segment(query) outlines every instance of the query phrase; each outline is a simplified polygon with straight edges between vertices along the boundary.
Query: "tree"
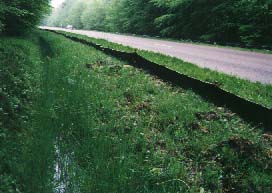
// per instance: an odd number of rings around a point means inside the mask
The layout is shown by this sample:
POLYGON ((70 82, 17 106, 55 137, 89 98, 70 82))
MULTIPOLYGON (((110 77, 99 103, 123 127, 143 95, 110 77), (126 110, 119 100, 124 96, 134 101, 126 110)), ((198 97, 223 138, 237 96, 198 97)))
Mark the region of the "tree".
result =
POLYGON ((116 32, 156 35, 179 39, 186 39, 209 42, 215 42, 225 44, 238 44, 241 46, 250 46, 259 47, 265 45, 272 48, 272 0, 172 0, 170 1, 162 0, 72 0, 66 0, 64 7, 58 9, 53 15, 49 24, 60 26, 59 23, 72 24, 78 28, 116 32))
POLYGON ((38 24, 41 19, 45 13, 49 11, 49 0, 40 0, 36 1, 30 0, 1 0, 0 5, 0 30, 1 30, 7 34, 12 35, 16 35, 25 33, 38 24))
POLYGON ((107 1, 108 0, 92 0, 94 1, 90 1, 87 5, 87 7, 83 13, 82 18, 84 29, 106 30, 107 26, 106 20, 106 16, 108 8, 108 6, 111 2, 108 1, 108 4, 107 1))
POLYGON ((70 13, 68 17, 68 20, 69 24, 70 24, 79 29, 82 29, 83 28, 83 24, 81 20, 81 16, 84 10, 85 6, 86 6, 84 1, 79 1, 79 2, 75 4, 75 5, 71 7, 70 13))

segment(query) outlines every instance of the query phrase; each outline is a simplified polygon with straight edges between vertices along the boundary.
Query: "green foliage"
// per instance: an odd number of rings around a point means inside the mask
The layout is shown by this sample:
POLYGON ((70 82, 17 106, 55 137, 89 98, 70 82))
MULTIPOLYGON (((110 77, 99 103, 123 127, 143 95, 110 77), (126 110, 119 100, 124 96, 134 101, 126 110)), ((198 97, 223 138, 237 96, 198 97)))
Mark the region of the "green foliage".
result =
POLYGON ((268 183, 272 178, 271 168, 272 164, 270 157, 271 142, 264 138, 260 132, 223 108, 218 108, 211 104, 206 102, 189 90, 185 90, 173 87, 150 76, 144 72, 128 66, 123 62, 97 51, 93 48, 76 43, 54 34, 45 32, 41 34, 43 47, 49 47, 51 51, 44 51, 46 58, 43 72, 46 77, 41 99, 46 101, 39 116, 51 120, 40 126, 47 130, 52 129, 56 131, 60 154, 59 162, 62 168, 64 179, 59 179, 60 183, 66 181, 69 192, 113 192, 231 192, 269 192, 272 186, 268 183), (213 111, 218 117, 212 120, 204 118, 200 119, 196 118, 195 114, 201 112, 208 114, 213 111))
MULTIPOLYGON (((40 98, 42 106, 37 109, 39 120, 51 120, 43 122, 37 122, 43 130, 56 132, 59 155, 57 160, 63 172, 63 178, 58 178, 58 183, 66 183, 67 191, 74 192, 78 190, 84 192, 200 192, 200 189, 217 192, 229 191, 229 187, 241 192, 249 192, 251 187, 266 193, 270 186, 266 183, 271 179, 270 170, 265 168, 264 160, 270 165, 269 158, 262 154, 265 149, 262 145, 268 148, 270 143, 258 144, 262 134, 250 130, 251 127, 246 124, 236 116, 231 117, 228 121, 223 121, 228 111, 218 109, 212 105, 205 102, 192 92, 173 87, 152 78, 143 72, 124 65, 124 63, 86 46, 68 40, 56 35, 46 32, 41 34, 43 53, 45 60, 42 73, 44 75, 40 98), (194 114, 200 111, 214 111, 219 115, 219 120, 197 120, 194 114), (239 148, 247 145, 248 140, 252 149, 256 147, 256 160, 244 155, 244 150, 239 148), (228 172, 228 168, 233 163, 238 174, 228 172), (250 165, 250 169, 237 165, 242 161, 250 165), (197 121, 200 127, 192 129, 189 124, 197 121), (259 179, 265 175, 266 182, 261 183, 259 179), (236 183, 243 180, 243 186, 236 183), (245 177, 240 175, 242 173, 249 174, 245 177), (221 159, 215 160, 219 153, 221 159), (228 173, 232 176, 229 182, 228 173), (259 168, 263 168, 263 172, 259 172, 259 168), (256 179, 250 187, 252 179, 256 179), (237 134, 238 138, 231 138, 237 134)), ((47 142, 53 140, 48 139, 40 138, 47 142)), ((40 158, 42 154, 37 152, 40 158)))
POLYGON ((70 24, 78 28, 90 29, 111 31, 114 32, 128 32, 142 34, 156 34, 155 26, 153 21, 158 15, 159 17, 160 10, 159 8, 155 8, 152 3, 147 0, 131 1, 133 0, 99 0, 101 1, 94 0, 88 1, 84 0, 80 0, 74 1, 67 0, 61 7, 54 11, 52 15, 47 19, 47 24, 51 26, 61 26, 63 27, 70 24), (81 8, 80 14, 75 10, 81 8), (145 29, 141 28, 145 25, 145 29))
POLYGON ((67 0, 61 8, 57 9, 49 19, 48 24, 54 26, 64 26, 70 24, 80 28, 116 32, 157 35, 170 38, 183 39, 189 39, 197 41, 211 42, 215 42, 223 44, 236 45, 251 47, 262 47, 271 49, 272 45, 271 31, 272 27, 272 0, 217 0, 213 1, 209 0, 176 0, 172 1, 158 0, 103 0, 99 1, 95 0, 88 1, 84 0, 77 0, 75 1, 67 0), (83 8, 83 15, 77 13, 78 10, 82 11, 83 8))
POLYGON ((43 15, 49 11, 49 0, 41 0, 37 1, 29 0, 1 0, 0 3, 0 32, 2 31, 5 33, 9 35, 14 35, 23 34, 27 32, 38 24, 43 16, 43 15))
POLYGON ((31 100, 36 90, 33 84, 37 83, 37 78, 34 82, 35 77, 32 73, 32 69, 34 71, 35 65, 39 60, 39 56, 37 56, 37 49, 38 47, 33 44, 31 40, 28 40, 0 37, 0 78, 1 82, 0 89, 0 101, 1 99, 0 108, 0 192, 20 193, 23 188, 24 184, 22 179, 25 174, 25 168, 22 166, 23 146, 26 141, 26 137, 24 136, 29 130, 26 125, 32 112, 31 109, 31 100))
MULTIPOLYGON (((108 5, 105 0, 101 0, 103 1, 91 1, 85 5, 88 7, 84 10, 81 20, 82 18, 83 28, 86 29, 91 29, 104 30, 108 25, 106 15, 108 14, 106 13, 109 8, 108 5)), ((75 24, 77 23, 75 23, 71 21, 73 25, 75 24)))
POLYGON ((0 192, 3 193, 1 192, 6 193, 21 193, 19 189, 18 190, 17 185, 13 178, 11 176, 0 174, 0 183, 1 181, 0 192))
MULTIPOLYGON (((206 68, 204 69, 190 63, 185 62, 177 58, 172 57, 157 53, 146 51, 141 50, 137 50, 138 53, 149 60, 161 65, 165 65, 169 68, 181 73, 208 82, 213 83, 218 82, 221 88, 249 100, 260 104, 270 108, 272 107, 272 84, 265 85, 260 83, 256 83, 233 76, 227 75, 226 74, 210 70, 206 68)), ((119 44, 113 43, 106 40, 91 38, 87 36, 72 33, 64 32, 59 31, 59 32, 73 36, 92 42, 99 44, 112 49, 119 50, 127 52, 136 52, 133 48, 119 44)))
POLYGON ((4 11, 5 7, 4 9, 4 4, 1 0, 0 3, 0 34, 3 30, 4 26, 3 20, 4 16, 4 11))
POLYGON ((0 147, 0 192, 37 192, 41 193, 60 192, 65 187, 67 192, 167 192, 270 192, 272 176, 271 171, 271 153, 272 143, 270 135, 265 135, 224 108, 218 108, 202 99, 191 91, 174 87, 120 61, 90 47, 68 40, 63 37, 47 32, 38 32, 30 39, 0 38, 1 78, 5 86, 1 86, 1 108, 0 147), (197 118, 196 113, 208 114, 214 112, 219 117, 215 119, 197 118))

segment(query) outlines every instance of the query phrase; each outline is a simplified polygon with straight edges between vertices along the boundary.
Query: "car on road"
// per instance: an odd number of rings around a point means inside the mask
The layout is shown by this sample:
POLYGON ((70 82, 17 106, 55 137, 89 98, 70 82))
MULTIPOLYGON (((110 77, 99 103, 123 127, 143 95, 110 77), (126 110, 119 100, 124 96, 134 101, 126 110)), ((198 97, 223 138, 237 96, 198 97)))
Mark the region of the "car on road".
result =
POLYGON ((71 30, 76 29, 72 26, 74 25, 67 25, 66 28, 67 29, 71 30))

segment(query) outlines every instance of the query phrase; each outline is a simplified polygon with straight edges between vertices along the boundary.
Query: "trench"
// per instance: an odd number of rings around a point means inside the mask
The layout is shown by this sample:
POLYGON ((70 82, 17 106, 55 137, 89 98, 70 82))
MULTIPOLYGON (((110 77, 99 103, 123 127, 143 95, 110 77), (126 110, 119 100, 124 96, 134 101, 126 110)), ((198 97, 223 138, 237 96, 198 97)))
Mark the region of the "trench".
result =
POLYGON ((55 139, 54 152, 55 150, 54 172, 54 187, 53 192, 56 193, 78 193, 80 192, 78 183, 73 179, 77 177, 76 170, 74 166, 74 152, 68 152, 62 153, 61 147, 62 139, 58 137, 58 138, 55 139))
MULTIPOLYGON (((65 131, 72 123, 66 116, 73 116, 73 114, 67 114, 59 102, 62 96, 59 87, 65 84, 61 78, 69 71, 62 70, 64 71, 57 70, 58 66, 53 62, 54 52, 50 42, 49 43, 45 37, 39 36, 39 44, 43 62, 42 67, 41 87, 42 91, 39 100, 40 105, 39 116, 43 116, 36 119, 44 119, 43 129, 42 127, 43 133, 50 133, 47 138, 47 142, 51 148, 49 157, 50 156, 54 158, 46 170, 53 170, 53 175, 48 175, 48 184, 52 184, 51 187, 52 192, 57 193, 80 193, 79 189, 76 169, 75 168, 73 146, 65 134, 65 131), (62 80, 57 83, 53 80, 62 80)), ((64 103, 69 103, 69 97, 63 97, 64 103)), ((38 138, 39 140, 45 137, 41 134, 38 138)), ((45 152, 41 151, 36 154, 41 154, 45 152)))
POLYGON ((185 75, 153 62, 143 57, 136 52, 132 53, 120 51, 104 47, 95 43, 59 32, 54 30, 46 30, 63 36, 69 39, 86 45, 91 46, 113 57, 129 62, 129 64, 137 68, 143 69, 148 73, 159 78, 164 81, 169 82, 173 84, 181 87, 185 89, 190 89, 199 95, 204 99, 218 106, 223 106, 228 108, 233 112, 238 114, 241 118, 245 120, 251 124, 260 128, 263 128, 264 132, 272 132, 272 109, 266 107, 243 98, 227 91, 221 88, 217 85, 202 81, 192 77, 185 75))
MULTIPOLYGON (((125 158, 125 150, 120 151, 111 163, 100 161, 113 154, 108 150, 112 148, 112 144, 107 137, 108 133, 101 135, 101 139, 93 139, 98 136, 86 135, 89 131, 83 129, 92 128, 91 123, 86 123, 87 117, 91 115, 86 107, 89 105, 83 102, 89 100, 88 92, 84 94, 84 90, 82 90, 81 83, 68 85, 78 79, 78 74, 73 74, 73 77, 69 76, 70 68, 69 64, 55 58, 51 61, 46 55, 54 52, 50 46, 50 41, 45 40, 41 40, 42 44, 48 44, 44 51, 45 55, 44 71, 44 80, 45 102, 44 107, 48 115, 45 119, 49 122, 48 129, 53 129, 53 133, 50 137, 52 144, 52 152, 54 159, 52 163, 52 170, 53 174, 51 178, 53 185, 51 189, 54 193, 70 193, 84 192, 84 183, 90 179, 89 174, 84 176, 85 172, 90 172, 93 181, 89 183, 94 185, 87 188, 94 190, 103 189, 112 190, 119 180, 119 176, 115 177, 118 180, 110 181, 112 174, 114 175, 116 171, 112 172, 107 170, 108 164, 112 164, 114 169, 117 165, 121 172, 125 167, 127 172, 128 165, 123 164, 123 158, 125 158), (95 166, 98 168, 89 168, 86 170, 80 161, 82 155, 86 157, 91 166, 95 166), (85 155, 80 154, 78 150, 87 147, 89 154, 85 155), (85 108, 81 113, 76 113, 73 109, 85 108), (67 92, 59 93, 59 87, 64 87, 67 92), (88 145, 81 143, 88 140, 88 145), (99 176, 99 172, 107 174, 99 176), (51 80, 61 80, 56 83, 51 80), (47 111, 47 109, 53 109, 53 111, 47 111), (75 132, 70 135, 69 132, 75 132), (58 105, 58 101, 62 101, 58 105), (96 160, 92 160, 94 156, 96 160)), ((131 55, 122 52, 119 56, 121 58, 130 57, 131 55)), ((170 180, 164 182, 180 183, 185 187, 186 185, 179 181, 170 180)), ((131 188, 131 183, 129 187, 122 184, 122 189, 131 188)), ((102 101, 98 106, 99 110, 105 103, 102 101)), ((138 65, 137 61, 131 60, 132 64, 138 65)), ((131 171, 127 173, 122 173, 125 178, 131 171)), ((146 182, 139 180, 139 185, 146 182)), ((102 51, 108 51, 104 47, 102 51)), ((121 145, 116 149, 122 149, 121 145)), ((70 54, 66 56, 69 60, 70 54)), ((138 176, 143 176, 141 172, 138 176)), ((152 73, 152 69, 148 72, 152 73)), ((108 191, 100 191, 103 192, 110 192, 108 191)), ((86 70, 84 65, 84 72, 86 70)), ((155 71, 153 74, 156 75, 155 71)))

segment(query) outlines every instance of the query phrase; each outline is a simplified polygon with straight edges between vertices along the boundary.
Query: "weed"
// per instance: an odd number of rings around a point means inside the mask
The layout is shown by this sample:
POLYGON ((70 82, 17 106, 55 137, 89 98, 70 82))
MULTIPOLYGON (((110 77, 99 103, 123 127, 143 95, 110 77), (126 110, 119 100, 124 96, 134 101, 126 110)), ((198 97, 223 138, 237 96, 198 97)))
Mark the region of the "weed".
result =
MULTIPOLYGON (((33 88, 35 92, 31 94, 31 113, 25 125, 27 129, 23 133, 19 143, 13 143, 12 149, 17 149, 19 159, 9 162, 13 166, 11 179, 7 173, 5 177, 5 187, 12 187, 15 182, 23 192, 101 192, 224 192, 270 192, 272 176, 271 171, 271 159, 270 155, 271 143, 268 136, 263 136, 259 128, 254 128, 246 123, 237 116, 220 107, 216 107, 202 99, 192 91, 181 89, 155 79, 144 72, 131 67, 127 68, 125 63, 102 53, 90 47, 68 40, 61 36, 46 32, 38 32, 35 41, 30 39, 32 49, 36 50, 36 57, 29 61, 39 61, 33 69, 36 78, 33 88), (39 56, 37 52, 37 46, 41 47, 39 56)), ((1 139, 1 155, 8 157, 8 152, 3 148, 1 139)), ((5 138, 6 134, 1 131, 0 137, 5 138)), ((12 138, 5 139, 11 144, 12 138)))
MULTIPOLYGON (((265 85, 257 82, 253 82, 233 76, 210 70, 206 68, 201 68, 193 64, 186 62, 174 57, 168 56, 161 54, 148 51, 140 50, 136 50, 138 54, 158 64, 169 67, 170 69, 175 70, 183 74, 205 81, 212 83, 228 91, 244 98, 263 105, 268 107, 272 107, 272 85, 270 84, 265 85)), ((61 33, 66 34, 80 38, 106 47, 127 52, 136 52, 133 48, 119 44, 114 43, 101 39, 97 39, 89 37, 82 35, 58 31, 61 33)))

